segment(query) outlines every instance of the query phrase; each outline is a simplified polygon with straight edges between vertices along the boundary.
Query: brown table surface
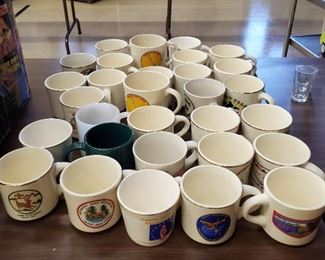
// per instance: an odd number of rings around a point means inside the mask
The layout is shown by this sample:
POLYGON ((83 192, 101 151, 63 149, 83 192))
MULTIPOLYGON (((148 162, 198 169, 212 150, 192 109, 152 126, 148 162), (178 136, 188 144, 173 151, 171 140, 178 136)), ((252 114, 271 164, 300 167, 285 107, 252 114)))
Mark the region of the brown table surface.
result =
MULTIPOLYGON (((136 258, 140 259, 167 258, 189 259, 193 258, 228 259, 282 259, 325 259, 325 223, 321 223, 318 233, 314 241, 304 247, 292 247, 280 244, 272 239, 260 228, 243 220, 238 222, 236 231, 232 238, 222 245, 212 246, 202 245, 193 241, 183 233, 178 212, 174 230, 170 238, 162 245, 152 248, 147 248, 136 245, 128 238, 122 219, 110 229, 100 233, 89 234, 78 231, 70 224, 65 204, 62 199, 55 209, 48 215, 39 220, 28 222, 19 222, 9 218, 0 202, 0 259, 51 259, 136 258)), ((300 138, 309 145, 312 152, 311 160, 325 171, 325 59, 315 59, 263 58, 258 60, 257 74, 266 84, 266 92, 272 95, 278 104, 285 108, 292 114, 294 120, 290 133, 300 138), (319 69, 319 74, 314 83, 311 97, 306 103, 302 104, 291 102, 290 97, 294 69, 296 64, 315 64, 319 69)), ((46 77, 60 70, 58 60, 40 59, 26 60, 32 94, 32 98, 28 105, 18 113, 12 125, 12 131, 6 139, 0 146, 0 156, 15 148, 20 147, 17 138, 19 132, 26 124, 41 118, 51 117, 49 106, 43 83, 46 77)))

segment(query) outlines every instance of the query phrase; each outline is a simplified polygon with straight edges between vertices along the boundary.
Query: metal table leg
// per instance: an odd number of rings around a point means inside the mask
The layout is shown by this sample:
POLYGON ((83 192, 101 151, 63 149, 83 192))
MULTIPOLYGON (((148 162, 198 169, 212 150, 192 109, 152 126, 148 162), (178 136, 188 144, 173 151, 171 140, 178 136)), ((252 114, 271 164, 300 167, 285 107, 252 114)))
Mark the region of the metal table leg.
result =
POLYGON ((63 2, 63 6, 65 18, 67 32, 65 36, 65 45, 67 54, 70 54, 69 39, 70 34, 76 24, 77 24, 78 32, 78 34, 82 34, 79 20, 80 19, 76 18, 74 3, 74 0, 70 0, 71 4, 72 23, 70 26, 70 23, 68 11, 67 4, 66 0, 62 0, 63 2))
POLYGON ((292 31, 293 24, 295 15, 297 3, 297 0, 292 0, 290 10, 290 15, 288 23, 287 30, 285 38, 283 50, 282 57, 286 57, 287 55, 288 50, 290 41, 290 39, 292 31))
POLYGON ((168 0, 167 10, 166 25, 166 29, 167 39, 170 39, 171 37, 171 23, 172 7, 172 0, 168 0))

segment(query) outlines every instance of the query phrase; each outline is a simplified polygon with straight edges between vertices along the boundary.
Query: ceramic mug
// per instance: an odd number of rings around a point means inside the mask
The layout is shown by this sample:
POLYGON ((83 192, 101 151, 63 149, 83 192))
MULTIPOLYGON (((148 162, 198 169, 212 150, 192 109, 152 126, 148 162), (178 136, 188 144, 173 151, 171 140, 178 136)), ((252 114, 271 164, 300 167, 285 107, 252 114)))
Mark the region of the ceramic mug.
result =
POLYGON ((180 195, 180 190, 178 184, 173 177, 163 171, 150 169, 138 171, 125 177, 121 182, 118 188, 117 193, 118 200, 120 205, 126 230, 130 238, 136 243, 140 245, 150 247, 159 245, 166 241, 170 236, 173 230, 176 212, 179 203, 180 195))
POLYGON ((85 75, 87 75, 92 72, 96 70, 96 58, 94 55, 87 53, 73 53, 67 55, 60 58, 60 63, 62 71, 74 71, 79 72, 85 75))
POLYGON ((112 53, 126 53, 126 55, 129 51, 128 44, 126 41, 119 39, 107 39, 103 40, 96 42, 95 46, 97 58, 105 54, 112 53))
POLYGON ((276 105, 258 104, 254 104, 248 106, 242 110, 241 115, 241 133, 252 143, 256 137, 262 134, 269 132, 273 132, 288 133, 293 121, 293 119, 290 113, 281 107, 276 105))
POLYGON ((127 118, 127 122, 128 126, 132 129, 135 135, 135 139, 145 134, 150 132, 161 131, 165 131, 175 133, 175 126, 177 130, 176 135, 181 136, 187 133, 190 127, 190 123, 188 119, 181 115, 175 115, 170 109, 160 106, 152 105, 150 106, 146 106, 138 107, 128 114, 127 118), (181 128, 176 126, 180 124, 181 128))
POLYGON ((168 43, 172 44, 177 47, 178 50, 191 49, 200 49, 201 45, 201 40, 195 37, 189 36, 176 36, 178 37, 174 37, 169 40, 168 43))
POLYGON ((224 84, 216 80, 208 78, 202 79, 194 79, 189 81, 184 84, 185 108, 185 114, 190 115, 192 111, 199 107, 207 105, 222 105, 224 97, 225 92, 225 88, 224 84))
POLYGON ((170 66, 171 68, 175 68, 177 65, 189 63, 193 63, 207 65, 208 61, 208 57, 207 53, 199 50, 193 49, 187 49, 183 50, 178 50, 173 53, 170 60, 166 62, 166 66, 170 66))
POLYGON ((103 231, 111 227, 120 219, 121 213, 117 198, 117 188, 122 178, 122 171, 121 167, 117 161, 106 156, 98 155, 90 155, 76 160, 63 170, 60 176, 60 183, 66 203, 70 221, 74 227, 82 231, 91 233, 103 231))
POLYGON ((254 156, 254 149, 251 143, 247 139, 240 135, 234 133, 228 132, 220 132, 216 133, 212 133, 203 137, 199 142, 197 146, 198 154, 198 161, 199 165, 203 165, 210 164, 220 166, 230 170, 238 176, 243 183, 247 183, 250 171, 251 166, 254 156))
POLYGON ((77 142, 72 144, 68 149, 67 154, 67 159, 72 151, 79 150, 84 151, 88 155, 103 155, 108 156, 113 158, 119 162, 123 169, 130 169, 134 168, 134 160, 132 152, 133 141, 134 137, 132 130, 127 126, 123 124, 111 122, 97 125, 93 127, 85 134, 83 142, 77 142))
POLYGON ((108 92, 109 99, 111 100, 111 103, 118 107, 121 112, 125 109, 123 82, 126 77, 125 73, 119 70, 115 69, 102 69, 93 72, 88 75, 87 78, 88 84, 91 86, 97 87, 108 92))
POLYGON ((133 66, 133 61, 134 63, 133 57, 129 55, 124 53, 109 53, 101 56, 97 59, 97 63, 98 69, 115 69, 123 71, 124 73, 128 73, 128 69, 133 66))
POLYGON ((240 125, 240 118, 237 113, 232 110, 231 109, 216 105, 206 105, 208 106, 203 106, 196 109, 191 113, 191 130, 192 140, 198 142, 205 136, 211 133, 218 132, 230 132, 237 133, 239 129, 240 125))
POLYGON ((269 95, 264 92, 264 82, 260 79, 251 75, 232 75, 225 79, 224 82, 226 89, 224 101, 224 106, 228 107, 232 107, 232 108, 241 110, 246 107, 246 106, 264 101, 269 104, 275 104, 274 99, 269 95))
POLYGON ((65 168, 69 163, 54 163, 54 159, 50 152, 43 148, 29 147, 26 147, 14 150, 3 156, 0 160, 0 183, 1 187, 0 191, 4 206, 7 213, 11 218, 21 221, 28 221, 38 219, 46 215, 54 209, 59 200, 60 191, 56 182, 55 176, 65 168))
POLYGON ((72 88, 86 85, 86 77, 82 74, 78 72, 74 72, 62 72, 56 73, 46 78, 44 83, 47 93, 51 109, 53 116, 57 118, 64 119, 64 113, 59 99, 61 94, 67 90, 72 88))
POLYGON ((241 199, 249 195, 256 195, 260 194, 259 190, 249 185, 243 185, 238 177, 229 170, 222 167, 211 165, 202 165, 191 168, 182 176, 180 184, 182 199, 182 225, 183 229, 188 236, 194 240, 200 243, 209 245, 222 243, 226 241, 234 234, 237 222, 242 216, 242 208, 240 204, 241 199))
POLYGON ((315 238, 319 225, 321 221, 321 217, 325 210, 325 184, 324 180, 304 169, 296 167, 280 167, 270 171, 264 179, 264 193, 248 199, 243 205, 243 215, 246 220, 262 227, 267 234, 275 240, 284 244, 295 246, 301 246, 310 242, 315 238), (259 207, 259 215, 251 215, 251 211, 255 211, 259 207))
POLYGON ((173 112, 176 114, 181 108, 181 95, 175 90, 170 87, 170 79, 163 74, 159 72, 149 70, 147 71, 139 71, 128 75, 123 82, 125 95, 126 109, 130 112, 136 108, 142 106, 155 105, 168 106, 168 96, 171 95, 176 99, 176 107, 173 112))
POLYGON ((29 124, 23 128, 20 132, 18 137, 19 141, 23 146, 28 147, 37 147, 46 149, 51 152, 55 162, 64 161, 67 148, 71 145, 72 141, 72 136, 73 130, 72 125, 62 119, 50 118, 35 121, 29 124))
POLYGON ((148 169, 155 169, 162 170, 174 176, 181 176, 184 172, 187 169, 197 160, 196 145, 194 142, 190 141, 185 142, 183 139, 175 134, 167 132, 151 132, 140 137, 136 140, 133 146, 133 152, 135 160, 135 166, 137 170, 148 169), (190 150, 191 152, 188 157, 187 155, 190 150))
POLYGON ((325 173, 315 165, 309 161, 311 156, 311 152, 308 146, 301 140, 291 135, 283 133, 267 133, 257 137, 254 141, 253 144, 255 151, 255 156, 250 177, 251 184, 263 191, 263 182, 266 175, 271 170, 281 166, 297 166, 305 168, 319 176, 323 179, 325 179, 325 173))

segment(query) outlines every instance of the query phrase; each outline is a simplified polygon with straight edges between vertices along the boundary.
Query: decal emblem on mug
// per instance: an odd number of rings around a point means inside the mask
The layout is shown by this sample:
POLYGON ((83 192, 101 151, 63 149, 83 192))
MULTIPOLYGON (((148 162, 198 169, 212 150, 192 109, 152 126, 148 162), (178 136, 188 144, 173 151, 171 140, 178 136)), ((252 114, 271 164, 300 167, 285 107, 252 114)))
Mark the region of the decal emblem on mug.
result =
POLYGON ((160 223, 150 225, 150 229, 149 238, 150 241, 157 240, 162 240, 166 238, 171 232, 173 228, 174 222, 174 217, 176 216, 172 216, 172 217, 160 223))
POLYGON ((20 191, 16 191, 10 194, 9 194, 8 198, 9 202, 13 209, 19 213, 24 214, 29 214, 35 212, 41 206, 42 202, 42 197, 41 193, 35 190, 22 190, 20 191))
POLYGON ((147 100, 140 96, 133 94, 128 94, 126 97, 126 103, 127 111, 131 112, 132 111, 136 108, 138 107, 145 106, 149 106, 149 102, 147 100))
POLYGON ((144 53, 141 57, 141 65, 142 67, 153 66, 160 66, 162 62, 162 58, 160 53, 157 51, 152 51, 144 53))

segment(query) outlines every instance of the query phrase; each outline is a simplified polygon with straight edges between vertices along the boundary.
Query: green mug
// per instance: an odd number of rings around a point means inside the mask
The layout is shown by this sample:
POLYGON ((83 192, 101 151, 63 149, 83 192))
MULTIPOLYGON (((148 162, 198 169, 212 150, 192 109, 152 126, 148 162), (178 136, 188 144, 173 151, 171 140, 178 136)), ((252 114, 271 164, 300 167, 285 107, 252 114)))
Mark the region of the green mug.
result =
POLYGON ((132 129, 126 125, 119 123, 115 123, 111 122, 97 125, 87 131, 84 138, 84 142, 77 142, 70 145, 67 152, 66 158, 68 158, 71 152, 76 150, 80 150, 84 151, 86 155, 103 155, 111 157, 117 160, 120 164, 123 169, 134 169, 134 159, 132 149, 134 139, 134 135, 132 129))

